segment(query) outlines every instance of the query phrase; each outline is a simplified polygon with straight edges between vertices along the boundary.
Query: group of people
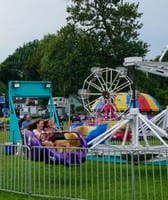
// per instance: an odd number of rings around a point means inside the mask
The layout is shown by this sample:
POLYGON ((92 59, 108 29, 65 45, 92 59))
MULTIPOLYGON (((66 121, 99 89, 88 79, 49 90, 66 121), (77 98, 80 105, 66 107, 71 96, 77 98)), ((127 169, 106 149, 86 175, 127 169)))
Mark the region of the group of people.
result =
POLYGON ((36 124, 36 128, 34 129, 33 130, 34 133, 36 138, 41 141, 42 145, 47 146, 66 147, 70 147, 70 145, 69 141, 67 141, 62 130, 57 130, 53 125, 53 120, 51 119, 43 121, 44 120, 39 120, 34 124, 36 124))
MULTIPOLYGON (((58 129, 54 127, 54 124, 52 119, 42 120, 41 119, 27 125, 28 126, 24 127, 32 131, 37 139, 45 146, 58 147, 67 147, 65 148, 65 152, 69 151, 69 149, 68 148, 73 146, 78 147, 80 146, 80 139, 76 133, 72 132, 66 132, 62 130, 58 130, 58 129)), ((59 151, 59 148, 56 149, 59 151)))

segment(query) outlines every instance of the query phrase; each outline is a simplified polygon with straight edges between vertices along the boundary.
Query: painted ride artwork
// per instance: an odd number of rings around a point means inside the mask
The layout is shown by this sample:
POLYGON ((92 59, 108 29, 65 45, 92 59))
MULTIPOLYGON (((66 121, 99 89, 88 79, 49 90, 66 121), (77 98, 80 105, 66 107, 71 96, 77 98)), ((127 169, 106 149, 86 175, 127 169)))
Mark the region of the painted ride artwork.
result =
MULTIPOLYGON (((59 120, 54 103, 52 97, 52 83, 48 81, 49 82, 43 81, 44 82, 28 81, 10 81, 9 84, 9 96, 10 102, 9 100, 10 110, 10 140, 13 144, 17 144, 17 141, 21 141, 23 142, 30 147, 37 146, 42 146, 42 142, 38 140, 35 136, 33 132, 26 129, 24 131, 24 142, 22 138, 23 137, 21 131, 19 127, 17 118, 16 117, 15 108, 13 100, 14 97, 42 97, 49 98, 50 102, 50 118, 55 117, 56 122, 58 129, 61 129, 59 120), (31 89, 34 88, 34 90, 31 89)), ((48 162, 52 162, 59 163, 59 162, 68 166, 71 165, 80 164, 85 161, 85 151, 81 152, 76 152, 78 151, 63 153, 65 152, 58 153, 53 150, 55 149, 48 148, 47 149, 39 151, 35 148, 31 153, 31 158, 37 160, 45 160, 48 164, 48 162)), ((80 142, 81 147, 87 147, 87 144, 84 139, 80 134, 78 134, 78 138, 80 142)))

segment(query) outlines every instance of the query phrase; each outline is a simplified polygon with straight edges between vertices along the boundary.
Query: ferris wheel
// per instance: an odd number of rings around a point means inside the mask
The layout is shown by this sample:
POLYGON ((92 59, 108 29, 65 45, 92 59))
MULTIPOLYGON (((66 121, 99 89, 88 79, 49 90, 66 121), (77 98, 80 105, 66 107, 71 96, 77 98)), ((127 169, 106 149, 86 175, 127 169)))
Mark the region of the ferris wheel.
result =
POLYGON ((122 105, 128 104, 127 105, 128 108, 131 103, 132 97, 130 92, 130 94, 129 99, 125 100, 128 102, 124 102, 123 98, 118 97, 118 94, 123 94, 121 93, 131 91, 131 87, 132 81, 126 74, 123 70, 124 68, 117 69, 107 68, 98 68, 96 67, 91 69, 91 73, 84 81, 82 89, 78 92, 80 93, 84 108, 89 112, 91 116, 96 117, 100 115, 100 113, 103 113, 104 115, 105 120, 115 118, 119 118, 124 114, 127 109, 121 109, 122 105))

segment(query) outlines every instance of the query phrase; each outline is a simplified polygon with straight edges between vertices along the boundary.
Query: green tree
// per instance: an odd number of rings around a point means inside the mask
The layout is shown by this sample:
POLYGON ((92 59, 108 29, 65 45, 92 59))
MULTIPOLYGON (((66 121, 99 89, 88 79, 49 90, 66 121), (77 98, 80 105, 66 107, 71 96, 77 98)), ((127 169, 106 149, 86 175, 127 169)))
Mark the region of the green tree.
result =
POLYGON ((68 25, 55 34, 46 36, 44 38, 41 42, 38 49, 40 49, 42 56, 40 64, 40 73, 42 78, 46 80, 52 80, 54 87, 53 91, 57 94, 54 95, 63 95, 63 96, 71 94, 76 94, 79 88, 81 88, 84 80, 90 73, 90 68, 98 64, 100 58, 98 55, 97 49, 98 49, 96 41, 94 43, 94 38, 84 31, 72 25, 68 25))
MULTIPOLYGON (((158 100, 158 101, 162 106, 164 109, 168 104, 168 91, 167 87, 168 83, 168 78, 156 75, 149 73, 145 73, 138 71, 137 70, 136 75, 137 79, 136 80, 137 89, 142 92, 145 92, 150 94, 158 100)), ((168 62, 168 51, 167 51, 162 60, 162 62, 168 62)), ((158 56, 156 56, 152 61, 158 62, 160 57, 160 55, 158 56)))
POLYGON ((25 44, 21 47, 17 48, 15 52, 11 55, 9 55, 5 61, 0 65, 0 80, 7 85, 9 80, 24 80, 25 73, 24 75, 25 70, 24 68, 26 63, 28 60, 34 53, 35 52, 39 42, 38 40, 35 40, 33 41, 25 44))
POLYGON ((74 24, 76 27, 80 27, 95 38, 99 44, 99 54, 105 56, 104 62, 100 63, 100 65, 104 64, 104 66, 117 66, 123 63, 124 57, 133 56, 144 56, 147 51, 148 45, 139 39, 139 35, 138 31, 142 28, 142 24, 138 20, 142 14, 138 12, 138 8, 139 4, 131 3, 123 3, 123 1, 115 0, 72 0, 72 4, 67 8, 69 15, 68 20, 70 24, 74 24))
POLYGON ((5 84, 1 81, 0 82, 0 95, 5 94, 3 93, 7 93, 7 88, 5 84))
POLYGON ((24 80, 31 81, 38 81, 42 80, 41 76, 40 75, 40 65, 41 57, 42 57, 39 51, 37 49, 32 55, 28 57, 29 58, 25 61, 24 68, 24 80))
MULTIPOLYGON (((155 89, 154 92, 155 97, 157 98, 163 107, 166 107, 168 104, 168 91, 167 87, 168 83, 168 79, 167 77, 163 77, 154 75, 151 75, 152 83, 153 88, 155 89)), ((163 57, 162 62, 168 62, 168 50, 163 57)), ((154 61, 159 61, 160 55, 155 58, 154 57, 154 61)))

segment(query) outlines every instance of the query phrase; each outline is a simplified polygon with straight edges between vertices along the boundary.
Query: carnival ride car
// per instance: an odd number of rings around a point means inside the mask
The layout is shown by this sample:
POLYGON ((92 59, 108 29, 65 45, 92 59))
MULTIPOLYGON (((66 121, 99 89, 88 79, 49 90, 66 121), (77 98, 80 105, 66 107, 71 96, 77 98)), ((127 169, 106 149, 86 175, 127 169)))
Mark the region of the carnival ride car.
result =
MULTIPOLYGON (((18 121, 16 116, 14 102, 14 98, 22 97, 23 98, 30 97, 34 97, 49 98, 50 102, 50 118, 54 118, 56 122, 58 129, 61 129, 60 123, 52 97, 52 83, 49 81, 10 81, 9 84, 9 96, 10 118, 10 140, 13 144, 17 144, 19 142, 18 141, 23 143, 23 139, 22 134, 19 128, 18 121)), ((67 152, 59 153, 48 147, 44 148, 40 147, 42 146, 40 141, 38 141, 32 132, 28 130, 25 130, 25 145, 27 145, 30 149, 31 147, 31 156, 29 155, 32 159, 38 160, 42 160, 42 156, 39 159, 37 151, 44 151, 39 155, 42 155, 43 155, 43 160, 47 162, 53 162, 57 163, 59 162, 63 164, 70 165, 77 165, 85 161, 85 151, 83 150, 76 150, 73 152, 67 152), (38 146, 39 148, 35 148, 35 146, 38 146), (44 157, 45 154, 45 159, 44 157)), ((80 142, 81 140, 81 147, 86 147, 87 145, 84 138, 79 134, 77 132, 80 142)))
POLYGON ((73 149, 73 152, 72 149, 67 149, 71 151, 65 152, 63 151, 59 152, 60 148, 42 147, 42 142, 37 139, 32 131, 25 129, 24 132, 25 142, 28 147, 30 147, 31 151, 31 154, 27 156, 30 156, 31 160, 36 161, 45 161, 46 163, 63 164, 67 166, 79 165, 84 162, 85 162, 86 156, 86 152, 82 147, 87 147, 87 143, 85 139, 81 135, 78 131, 75 130, 75 133, 79 138, 81 144, 81 148, 73 149))

